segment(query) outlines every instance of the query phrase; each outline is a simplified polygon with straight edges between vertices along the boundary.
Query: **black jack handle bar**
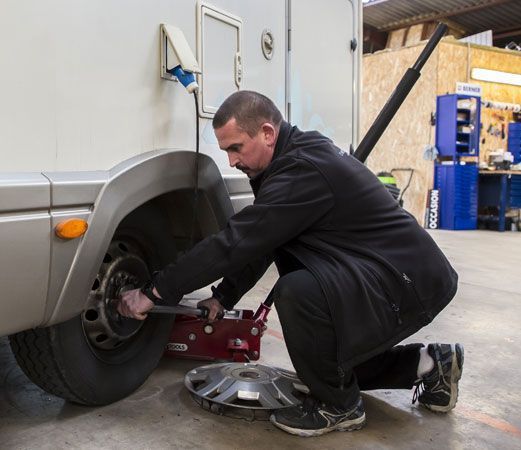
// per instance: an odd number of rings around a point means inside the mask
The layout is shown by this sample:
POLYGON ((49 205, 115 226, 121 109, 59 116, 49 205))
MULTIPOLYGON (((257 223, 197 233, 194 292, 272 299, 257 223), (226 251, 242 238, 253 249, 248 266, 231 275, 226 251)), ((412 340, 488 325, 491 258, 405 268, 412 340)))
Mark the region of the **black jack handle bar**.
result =
POLYGON ((364 163, 374 147, 420 76, 420 72, 426 62, 447 30, 447 25, 439 23, 433 34, 413 66, 408 69, 391 95, 354 153, 354 157, 364 163))

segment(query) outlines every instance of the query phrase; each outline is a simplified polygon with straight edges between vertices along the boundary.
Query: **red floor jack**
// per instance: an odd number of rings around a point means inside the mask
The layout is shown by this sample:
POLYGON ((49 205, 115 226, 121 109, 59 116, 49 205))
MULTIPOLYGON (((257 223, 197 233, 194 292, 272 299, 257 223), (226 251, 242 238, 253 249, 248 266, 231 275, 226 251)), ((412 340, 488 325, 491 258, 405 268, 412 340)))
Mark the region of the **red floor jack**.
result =
POLYGON ((256 312, 249 310, 233 310, 225 313, 221 320, 210 324, 206 319, 208 315, 208 309, 183 306, 156 306, 149 312, 164 314, 177 314, 165 354, 170 357, 215 361, 249 362, 258 360, 260 355, 261 339, 263 332, 266 328, 268 314, 273 302, 271 293, 265 301, 261 303, 256 312))

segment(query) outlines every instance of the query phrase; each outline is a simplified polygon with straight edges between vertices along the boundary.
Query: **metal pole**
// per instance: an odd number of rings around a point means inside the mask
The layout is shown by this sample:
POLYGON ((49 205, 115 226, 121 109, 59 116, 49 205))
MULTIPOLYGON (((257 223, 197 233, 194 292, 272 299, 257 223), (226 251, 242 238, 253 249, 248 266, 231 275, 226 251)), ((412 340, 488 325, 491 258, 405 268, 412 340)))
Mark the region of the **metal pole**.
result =
POLYGON ((447 25, 439 23, 437 27, 413 66, 407 70, 403 77, 380 112, 376 119, 362 140, 355 152, 354 157, 364 163, 390 122, 418 79, 421 75, 420 71, 447 30, 447 25))

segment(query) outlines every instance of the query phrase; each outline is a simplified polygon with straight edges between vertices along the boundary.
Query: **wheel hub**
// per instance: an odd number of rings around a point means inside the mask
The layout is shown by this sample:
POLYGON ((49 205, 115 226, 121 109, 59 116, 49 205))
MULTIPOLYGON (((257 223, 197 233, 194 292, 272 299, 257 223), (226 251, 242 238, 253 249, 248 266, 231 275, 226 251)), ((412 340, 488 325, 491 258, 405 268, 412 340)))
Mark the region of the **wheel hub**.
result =
POLYGON ((98 349, 105 350, 115 349, 131 339, 140 329, 143 324, 142 321, 126 318, 119 315, 116 310, 117 300, 122 292, 139 287, 150 277, 146 263, 137 250, 131 244, 121 241, 113 241, 106 254, 88 298, 86 307, 82 315, 83 328, 90 344, 98 349))

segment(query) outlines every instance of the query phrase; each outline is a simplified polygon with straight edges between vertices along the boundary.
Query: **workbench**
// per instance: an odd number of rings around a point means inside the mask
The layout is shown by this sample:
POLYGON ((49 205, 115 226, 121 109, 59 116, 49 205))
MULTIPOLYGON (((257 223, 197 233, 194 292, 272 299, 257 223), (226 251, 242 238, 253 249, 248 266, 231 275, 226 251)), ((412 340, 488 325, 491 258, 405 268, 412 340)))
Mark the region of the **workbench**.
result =
POLYGON ((498 231, 505 231, 505 215, 508 208, 521 208, 521 171, 503 170, 479 170, 478 203, 479 207, 498 207, 498 231))

